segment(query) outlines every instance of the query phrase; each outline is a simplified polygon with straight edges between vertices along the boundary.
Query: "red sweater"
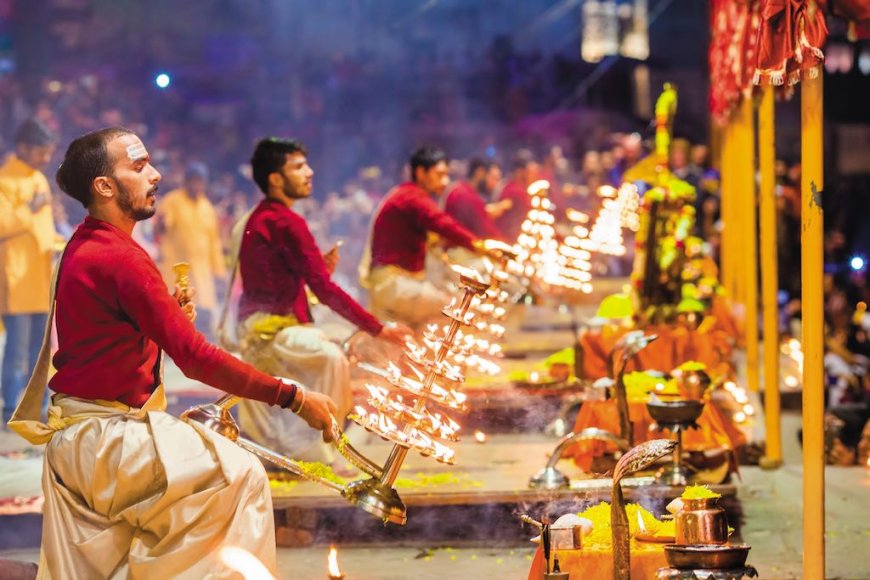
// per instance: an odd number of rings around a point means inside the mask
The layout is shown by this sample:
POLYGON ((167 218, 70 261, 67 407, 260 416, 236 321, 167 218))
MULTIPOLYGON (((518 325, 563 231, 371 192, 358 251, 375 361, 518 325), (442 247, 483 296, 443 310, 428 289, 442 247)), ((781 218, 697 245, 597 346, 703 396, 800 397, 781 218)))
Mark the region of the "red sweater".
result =
POLYGON ((531 200, 525 188, 515 181, 510 181, 503 189, 499 198, 501 200, 508 199, 512 200, 513 204, 511 208, 505 212, 496 220, 496 224, 508 243, 515 243, 521 231, 522 224, 527 217, 531 207, 531 200))
POLYGON ((87 216, 72 237, 62 259, 56 296, 56 320, 59 348, 52 361, 57 371, 49 383, 53 391, 87 399, 116 400, 136 408, 145 403, 160 381, 159 355, 161 350, 173 359, 186 376, 230 393, 268 403, 285 405, 292 400, 297 388, 258 371, 206 341, 196 330, 170 293, 152 259, 129 235, 108 223, 87 216))
POLYGON ((409 181, 394 188, 387 196, 375 218, 372 234, 372 266, 393 265, 411 272, 421 272, 424 268, 427 232, 432 231, 440 235, 453 244, 472 249, 475 236, 440 209, 420 187, 409 181))
POLYGON ((313 322, 305 290, 306 284, 322 303, 369 334, 376 335, 381 331, 383 324, 332 281, 324 259, 304 219, 278 200, 264 199, 256 208, 248 220, 240 250, 240 271, 243 289, 239 310, 240 320, 258 311, 279 315, 293 315, 301 323, 313 322))
POLYGON ((445 212, 452 217, 461 225, 480 238, 495 239, 501 239, 502 235, 487 212, 485 202, 482 196, 468 182, 459 182, 448 194, 445 201, 445 212))

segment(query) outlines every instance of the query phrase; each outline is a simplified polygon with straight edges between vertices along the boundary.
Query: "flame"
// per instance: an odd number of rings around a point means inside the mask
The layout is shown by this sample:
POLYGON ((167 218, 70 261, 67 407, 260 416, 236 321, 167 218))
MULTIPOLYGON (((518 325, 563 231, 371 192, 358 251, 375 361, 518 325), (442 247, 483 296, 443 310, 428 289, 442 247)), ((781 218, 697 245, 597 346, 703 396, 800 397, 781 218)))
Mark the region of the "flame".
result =
POLYGON ((335 546, 330 546, 328 557, 328 572, 330 578, 339 578, 343 577, 339 568, 337 560, 337 550, 335 546))
POLYGON ((532 196, 540 194, 541 192, 550 188, 550 184, 547 180, 538 180, 529 185, 527 189, 527 193, 532 196))
POLYGON ((220 554, 221 561, 230 569, 241 574, 245 580, 265 580, 269 579, 274 580, 274 577, 263 563, 251 553, 241 548, 232 546, 226 546, 221 549, 220 554))
POLYGON ((487 435, 483 432, 479 430, 475 430, 473 435, 476 441, 481 444, 486 442, 487 440, 487 435))
POLYGON ((638 532, 641 533, 645 534, 646 532, 646 528, 643 519, 641 515, 641 511, 639 508, 636 513, 637 514, 638 526, 638 532))

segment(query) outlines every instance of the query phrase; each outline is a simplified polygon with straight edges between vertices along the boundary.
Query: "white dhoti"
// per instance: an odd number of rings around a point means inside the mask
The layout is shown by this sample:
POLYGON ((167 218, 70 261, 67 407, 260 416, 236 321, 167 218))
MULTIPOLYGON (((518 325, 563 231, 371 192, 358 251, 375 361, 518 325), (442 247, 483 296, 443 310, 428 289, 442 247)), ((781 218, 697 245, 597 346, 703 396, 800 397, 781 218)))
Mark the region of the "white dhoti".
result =
POLYGON ((84 399, 56 396, 49 425, 59 417, 75 417, 75 423, 55 433, 46 447, 43 481, 45 497, 42 548, 38 578, 240 578, 239 574, 228 568, 221 560, 221 547, 234 546, 249 551, 275 574, 276 556, 272 503, 265 471, 258 460, 229 440, 197 424, 189 424, 159 410, 150 411, 109 407, 84 399))
POLYGON ((371 269, 368 281, 370 293, 372 313, 379 318, 397 321, 418 328, 426 323, 440 318, 441 310, 450 302, 450 295, 425 278, 423 273, 417 274, 392 266, 379 266, 371 269))
MULTIPOLYGON (((307 390, 319 392, 330 397, 337 405, 336 419, 341 423, 353 405, 350 377, 349 363, 340 346, 330 341, 324 332, 313 326, 298 325, 280 329, 271 340, 258 339, 253 329, 256 323, 269 315, 256 313, 242 323, 238 334, 242 337, 242 358, 263 372, 292 379, 304 385, 307 390)), ((287 410, 244 398, 238 405, 240 427, 253 440, 271 449, 294 459, 332 463, 334 456, 333 445, 323 443, 321 433, 310 428, 304 420, 287 410)))

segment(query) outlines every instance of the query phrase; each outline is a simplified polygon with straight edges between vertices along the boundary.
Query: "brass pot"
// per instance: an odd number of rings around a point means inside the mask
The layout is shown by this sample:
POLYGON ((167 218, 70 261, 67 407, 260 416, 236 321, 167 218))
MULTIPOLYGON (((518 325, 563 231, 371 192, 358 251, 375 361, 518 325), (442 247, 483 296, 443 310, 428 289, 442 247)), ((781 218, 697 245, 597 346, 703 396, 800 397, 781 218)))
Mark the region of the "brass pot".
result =
POLYGON ((697 400, 701 400, 712 383, 710 376, 704 370, 686 370, 679 373, 676 377, 677 385, 681 394, 688 399, 697 400))
POLYGON ((675 514, 675 543, 679 545, 691 545, 710 544, 721 545, 728 541, 728 524, 725 510, 717 505, 718 498, 708 498, 704 499, 683 499, 683 508, 675 514))

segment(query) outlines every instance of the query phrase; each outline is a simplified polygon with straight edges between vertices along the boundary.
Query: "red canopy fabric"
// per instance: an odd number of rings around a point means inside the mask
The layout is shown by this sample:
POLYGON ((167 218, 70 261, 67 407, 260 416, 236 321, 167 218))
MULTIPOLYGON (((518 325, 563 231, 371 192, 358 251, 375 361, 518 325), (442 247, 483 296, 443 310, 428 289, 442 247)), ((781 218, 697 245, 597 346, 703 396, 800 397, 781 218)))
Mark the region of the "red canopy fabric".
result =
POLYGON ((711 77, 709 106, 714 120, 721 125, 725 125, 743 97, 751 93, 753 76, 756 59, 756 39, 761 20, 760 16, 761 0, 711 0, 711 27, 712 33, 709 54, 709 64, 711 77))
POLYGON ((821 49, 825 42, 828 32, 821 6, 810 10, 810 0, 761 0, 761 25, 757 32, 756 42, 757 48, 755 69, 753 79, 754 84, 786 85, 790 86, 799 82, 802 76, 807 74, 814 76, 818 74, 819 67, 824 61, 824 55, 821 49))

